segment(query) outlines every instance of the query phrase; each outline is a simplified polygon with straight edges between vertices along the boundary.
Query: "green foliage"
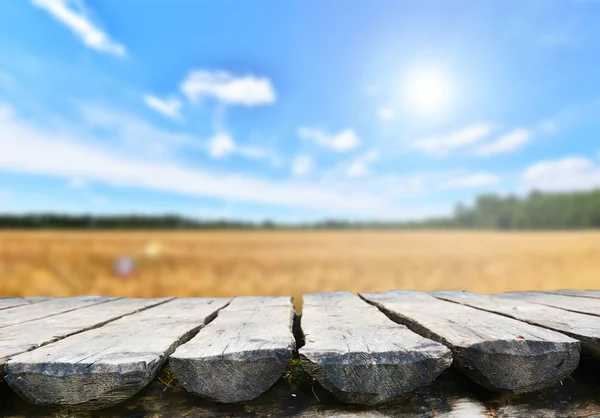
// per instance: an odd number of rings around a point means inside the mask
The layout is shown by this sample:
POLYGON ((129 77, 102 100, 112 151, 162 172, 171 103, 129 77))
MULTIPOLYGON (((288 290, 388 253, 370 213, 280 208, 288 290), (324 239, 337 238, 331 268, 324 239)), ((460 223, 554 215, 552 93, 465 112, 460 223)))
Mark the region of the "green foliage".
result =
POLYGON ((453 217, 448 220, 451 227, 509 230, 516 229, 585 229, 600 228, 600 190, 565 193, 549 193, 533 192, 523 198, 512 196, 486 195, 478 197, 472 207, 458 206, 453 217))
POLYGON ((460 203, 456 206, 453 216, 408 222, 356 222, 332 219, 327 219, 319 222, 293 225, 278 223, 268 220, 256 223, 232 220, 197 220, 174 215, 152 216, 130 215, 101 216, 85 215, 43 214, 0 214, 0 228, 43 229, 57 228, 66 229, 198 229, 206 230, 217 229, 328 229, 389 229, 464 228, 512 230, 534 229, 585 229, 600 228, 600 190, 582 192, 562 193, 543 193, 535 191, 521 198, 512 195, 504 196, 489 194, 477 197, 471 207, 460 203))
POLYGON ((297 358, 292 358, 294 359, 290 359, 289 364, 287 369, 283 375, 282 379, 289 384, 296 387, 300 387, 309 386, 313 380, 311 376, 305 372, 302 365, 301 360, 297 358))
POLYGON ((158 379, 161 383, 165 385, 165 390, 169 388, 174 391, 179 392, 184 391, 178 381, 176 376, 172 370, 168 365, 165 365, 160 371, 158 375, 158 379))
POLYGON ((304 370, 301 360, 298 358, 292 358, 289 362, 287 370, 283 374, 282 378, 290 387, 312 392, 313 395, 319 402, 320 400, 316 393, 315 389, 316 379, 304 370))
POLYGON ((45 229, 159 229, 249 229, 259 227, 253 223, 231 220, 217 220, 205 221, 187 218, 175 215, 158 215, 154 216, 134 215, 95 216, 91 215, 72 215, 48 213, 40 214, 0 214, 0 228, 45 229))

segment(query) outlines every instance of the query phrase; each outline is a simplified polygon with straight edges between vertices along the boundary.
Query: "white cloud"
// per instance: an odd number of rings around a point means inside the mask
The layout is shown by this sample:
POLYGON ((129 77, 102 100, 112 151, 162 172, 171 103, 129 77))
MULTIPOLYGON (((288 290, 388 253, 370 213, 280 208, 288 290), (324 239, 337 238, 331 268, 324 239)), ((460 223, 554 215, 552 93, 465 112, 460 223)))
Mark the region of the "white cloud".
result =
POLYGON ((527 188, 548 191, 563 191, 592 189, 600 187, 600 166, 595 162, 589 159, 581 157, 568 157, 557 160, 545 161, 534 164, 527 168, 522 175, 522 179, 523 185, 527 188))
POLYGON ((513 152, 522 147, 531 141, 533 137, 530 131, 523 129, 516 129, 504 135, 492 142, 480 146, 475 152, 477 155, 484 156, 513 152))
POLYGON ((361 141, 357 134, 351 129, 346 129, 336 133, 328 133, 316 128, 300 127, 298 130, 298 134, 301 139, 314 141, 320 146, 334 150, 334 151, 343 152, 351 150, 359 146, 361 141))
POLYGON ((109 36, 92 22, 83 0, 32 0, 33 4, 45 10, 55 18, 66 26, 80 38, 86 46, 101 52, 104 52, 123 57, 126 53, 126 49, 123 45, 111 40, 109 36))
POLYGON ((218 133, 209 140, 207 144, 208 153, 212 158, 219 159, 233 155, 238 155, 247 158, 257 160, 268 160, 272 165, 280 165, 280 160, 278 156, 272 152, 268 150, 256 147, 239 145, 229 133, 223 131, 218 133))
POLYGON ((121 154, 111 147, 92 145, 92 137, 84 138, 78 129, 70 130, 78 133, 74 136, 68 133, 35 126, 16 117, 10 108, 0 105, 0 171, 33 174, 65 179, 78 178, 114 186, 142 188, 195 196, 206 196, 228 200, 317 210, 323 213, 333 212, 337 213, 370 215, 395 214, 400 217, 402 213, 383 196, 351 189, 342 193, 337 187, 294 181, 279 181, 244 175, 215 173, 201 168, 193 168, 163 160, 146 160, 135 156, 121 154))
POLYGON ((369 150, 364 154, 357 156, 346 169, 345 172, 348 177, 356 178, 365 176, 369 174, 369 169, 371 164, 375 162, 379 159, 379 152, 375 150, 369 150))
POLYGON ((68 184, 69 188, 76 189, 86 189, 87 187, 87 183, 84 179, 80 178, 70 178, 68 184))
POLYGON ((378 111, 378 116, 380 120, 385 121, 390 121, 394 119, 395 119, 395 110, 389 107, 380 107, 378 111))
POLYGON ((295 176, 303 176, 307 174, 311 171, 313 167, 313 163, 312 159, 308 156, 304 155, 300 155, 295 157, 292 166, 292 174, 295 176))
POLYGON ((237 149, 235 143, 229 134, 225 133, 219 133, 212 138, 209 142, 208 146, 209 154, 214 158, 222 158, 232 153, 237 149))
MULTIPOLYGON (((179 133, 162 130, 142 119, 133 115, 98 106, 84 106, 81 110, 85 121, 89 128, 102 132, 102 141, 107 145, 126 149, 130 153, 141 157, 162 158, 173 156, 185 151, 196 150, 207 152, 212 158, 222 158, 235 154, 254 160, 266 160, 275 166, 281 163, 280 157, 272 151, 253 146, 240 146, 225 130, 217 130, 217 134, 208 139, 204 139, 183 133, 179 133)), ((68 130, 69 126, 63 127, 68 130)))
POLYGON ((445 156, 455 149, 472 145, 482 140, 492 132, 492 128, 489 124, 483 123, 479 123, 464 128, 458 131, 443 135, 432 136, 421 138, 413 142, 413 147, 427 154, 435 156, 445 156))
MULTIPOLYGON (((80 109, 87 127, 100 132, 103 143, 115 147, 126 148, 129 152, 139 156, 156 157, 163 157, 175 154, 183 148, 201 150, 205 149, 205 142, 201 139, 185 133, 165 131, 137 116, 105 107, 86 105, 80 109)), ((70 124, 63 128, 67 130, 72 129, 70 124)), ((81 135, 85 135, 82 131, 81 135)))
POLYGON ((179 113, 182 105, 181 101, 177 98, 171 97, 167 99, 161 99, 155 96, 151 95, 145 95, 143 98, 146 105, 152 109, 171 119, 179 119, 180 115, 179 113))
POLYGON ((267 149, 260 148, 252 146, 237 146, 236 150, 238 154, 239 154, 247 158, 258 160, 266 160, 270 162, 274 166, 279 166, 283 164, 279 156, 275 153, 267 149))
POLYGON ((272 104, 276 101, 276 93, 269 79, 265 77, 256 77, 252 75, 238 76, 234 76, 224 71, 216 71, 199 70, 191 72, 181 84, 180 89, 190 101, 194 102, 206 97, 211 97, 227 104, 236 104, 248 106, 252 106, 272 104))
POLYGON ((96 205, 105 205, 109 203, 110 199, 105 196, 94 193, 86 180, 80 177, 73 177, 68 180, 68 187, 72 189, 80 191, 82 196, 90 201, 96 205))
POLYGON ((500 176, 490 173, 481 172, 481 173, 462 174, 443 181, 440 186, 443 189, 474 188, 498 184, 500 181, 500 176))

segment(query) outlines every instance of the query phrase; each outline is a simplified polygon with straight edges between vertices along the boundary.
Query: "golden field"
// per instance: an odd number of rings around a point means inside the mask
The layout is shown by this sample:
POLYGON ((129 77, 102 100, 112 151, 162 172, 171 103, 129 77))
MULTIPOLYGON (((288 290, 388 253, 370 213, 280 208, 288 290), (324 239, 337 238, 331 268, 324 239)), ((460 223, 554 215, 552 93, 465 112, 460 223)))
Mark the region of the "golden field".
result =
POLYGON ((17 232, 0 232, 0 296, 63 296, 93 294, 138 297, 176 296, 184 297, 249 295, 293 295, 299 305, 302 293, 333 290, 374 291, 393 289, 461 289, 485 293, 492 293, 513 290, 600 287, 600 233, 592 232, 513 233, 481 232, 325 231, 127 232, 17 232), (135 271, 129 277, 119 277, 114 269, 115 260, 125 254, 135 261, 135 271))

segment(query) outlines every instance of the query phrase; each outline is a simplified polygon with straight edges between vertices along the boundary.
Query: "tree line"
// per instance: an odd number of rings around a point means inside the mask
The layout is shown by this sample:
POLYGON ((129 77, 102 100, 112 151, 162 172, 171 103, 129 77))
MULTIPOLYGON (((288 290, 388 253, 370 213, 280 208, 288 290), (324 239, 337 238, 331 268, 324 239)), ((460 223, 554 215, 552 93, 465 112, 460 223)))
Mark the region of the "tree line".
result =
POLYGON ((544 193, 535 191, 526 196, 487 194, 477 197, 471 205, 457 204, 452 216, 433 218, 417 221, 382 222, 374 221, 352 221, 333 219, 310 223, 296 224, 287 224, 270 221, 256 222, 223 219, 215 220, 201 220, 175 215, 75 215, 51 213, 16 214, 0 214, 0 228, 7 229, 184 229, 363 229, 415 229, 436 228, 459 229, 539 230, 550 229, 589 229, 600 228, 600 190, 564 193, 544 193))
POLYGON ((458 204, 452 217, 441 221, 441 227, 446 222, 449 227, 509 230, 514 229, 518 230, 527 229, 539 230, 544 229, 591 229, 600 228, 600 190, 564 193, 544 193, 535 191, 522 198, 514 196, 502 196, 491 194, 479 196, 471 207, 462 204, 458 204))
POLYGON ((175 215, 91 215, 87 214, 77 215, 54 213, 28 213, 26 214, 0 214, 0 228, 9 229, 128 229, 191 229, 195 228, 210 229, 240 229, 257 227, 254 223, 231 220, 220 220, 202 221, 175 215))

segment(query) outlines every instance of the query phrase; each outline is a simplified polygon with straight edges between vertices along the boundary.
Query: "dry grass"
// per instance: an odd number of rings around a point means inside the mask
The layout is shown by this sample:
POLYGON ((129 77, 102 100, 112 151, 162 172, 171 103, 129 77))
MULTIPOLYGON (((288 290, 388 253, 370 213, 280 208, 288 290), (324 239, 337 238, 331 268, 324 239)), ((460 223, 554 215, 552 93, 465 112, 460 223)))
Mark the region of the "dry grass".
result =
POLYGON ((32 296, 37 295, 62 296, 85 294, 95 294, 144 297, 169 296, 293 295, 298 301, 302 293, 343 289, 354 291, 373 291, 405 288, 425 290, 446 289, 461 289, 488 293, 512 290, 598 287, 600 270, 600 233, 571 232, 563 233, 424 232, 364 231, 320 232, 303 231, 293 232, 274 231, 270 232, 8 232, 0 232, 0 295, 32 296), (125 253, 136 260, 136 271, 128 278, 118 277, 114 271, 114 260, 125 253))

